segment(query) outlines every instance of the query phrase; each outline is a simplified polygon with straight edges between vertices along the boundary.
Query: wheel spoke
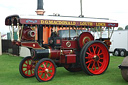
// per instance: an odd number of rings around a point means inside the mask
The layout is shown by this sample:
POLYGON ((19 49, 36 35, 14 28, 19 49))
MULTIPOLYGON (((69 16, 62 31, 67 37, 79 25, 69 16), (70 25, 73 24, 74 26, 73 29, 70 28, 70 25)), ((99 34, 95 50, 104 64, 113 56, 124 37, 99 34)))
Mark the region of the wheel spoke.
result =
POLYGON ((29 69, 28 71, 27 69, 27 75, 28 73, 29 69))
POLYGON ((95 50, 93 45, 92 47, 94 55, 95 54, 95 50))
POLYGON ((86 63, 86 64, 92 62, 92 60, 88 60, 86 63))
POLYGON ((49 71, 48 73, 52 75, 51 71, 50 73, 49 71))
POLYGON ((22 68, 27 68, 27 66, 23 66, 22 68))
POLYGON ((100 53, 100 54, 97 55, 99 56, 103 54, 104 53, 100 53))
POLYGON ((94 56, 90 53, 86 52, 87 54, 93 57, 94 56))
POLYGON ((85 57, 85 59, 92 59, 92 57, 85 57))
POLYGON ((99 56, 99 59, 103 59, 105 58, 100 58, 99 56))
POLYGON ((46 79, 46 74, 45 72, 44 79, 46 79))
POLYGON ((24 74, 27 70, 27 69, 24 71, 23 70, 24 74))
POLYGON ((46 62, 46 68, 48 63, 49 62, 46 62))
POLYGON ((47 78, 49 77, 48 74, 46 74, 47 78))
POLYGON ((24 64, 28 65, 25 61, 24 64))
POLYGON ((30 70, 31 76, 32 74, 32 70, 30 70))
POLYGON ((42 79, 43 72, 42 72, 40 76, 42 79))
POLYGON ((99 62, 102 66, 102 62, 98 61, 98 64, 99 62))
POLYGON ((99 47, 99 49, 97 55, 99 55, 100 51, 101 51, 99 47))
POLYGON ((91 63, 89 63, 87 67, 89 69, 91 63))
POLYGON ((27 60, 28 66, 29 64, 29 60, 27 60))
POLYGON ((38 71, 38 73, 44 73, 46 71, 38 71))
POLYGON ((46 69, 46 65, 43 63, 44 68, 46 69))
POLYGON ((94 70, 96 69, 95 62, 94 60, 91 70, 94 70), (93 68, 94 68, 95 69, 93 69, 93 68))
POLYGON ((100 67, 99 62, 97 62, 98 67, 100 67))
POLYGON ((40 67, 39 66, 39 70, 45 70, 44 66, 43 68, 41 67, 40 67))
MULTIPOLYGON (((51 63, 50 66, 48 68, 50 71, 50 67, 53 65, 51 63)), ((52 69, 52 68, 51 67, 51 69, 52 69)))
POLYGON ((95 51, 94 49, 95 53, 96 54, 97 45, 96 47, 95 45, 95 51))

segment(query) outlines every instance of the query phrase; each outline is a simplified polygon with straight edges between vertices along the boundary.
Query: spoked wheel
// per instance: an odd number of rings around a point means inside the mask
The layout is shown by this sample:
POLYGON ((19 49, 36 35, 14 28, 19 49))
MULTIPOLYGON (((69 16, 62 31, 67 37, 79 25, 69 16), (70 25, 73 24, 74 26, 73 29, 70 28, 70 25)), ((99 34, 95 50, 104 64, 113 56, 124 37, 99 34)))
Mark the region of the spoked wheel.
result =
POLYGON ((75 66, 72 64, 68 65, 65 65, 64 67, 67 71, 72 72, 78 72, 82 70, 80 66, 75 66))
POLYGON ((19 71, 22 76, 26 78, 29 78, 34 76, 34 67, 36 66, 32 65, 32 59, 29 55, 28 57, 25 57, 21 62, 19 66, 19 71))
POLYGON ((96 75, 101 74, 105 72, 109 64, 109 60, 110 58, 108 50, 105 44, 100 41, 91 41, 89 42, 85 45, 84 46, 81 51, 80 57, 80 61, 83 71, 90 75, 96 75))
POLYGON ((53 80, 53 76, 54 77, 56 72, 56 68, 55 64, 52 60, 47 58, 44 58, 40 60, 37 64, 35 68, 35 75, 37 80, 41 82, 50 81, 52 78, 53 80))

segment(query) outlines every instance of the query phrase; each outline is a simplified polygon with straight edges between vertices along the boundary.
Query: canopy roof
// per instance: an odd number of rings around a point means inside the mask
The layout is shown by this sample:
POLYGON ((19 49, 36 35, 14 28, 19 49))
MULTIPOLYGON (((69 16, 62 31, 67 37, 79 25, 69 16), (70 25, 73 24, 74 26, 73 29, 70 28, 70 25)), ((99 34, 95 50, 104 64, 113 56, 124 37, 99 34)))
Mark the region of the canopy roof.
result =
POLYGON ((14 26, 15 24, 16 26, 18 22, 21 26, 22 24, 33 25, 50 25, 57 26, 55 25, 64 26, 97 26, 112 27, 118 27, 118 25, 117 21, 108 19, 109 18, 97 18, 81 17, 75 17, 59 16, 42 16, 38 15, 34 16, 24 16, 16 15, 13 15, 6 17, 5 21, 5 25, 11 25, 13 21, 14 26))

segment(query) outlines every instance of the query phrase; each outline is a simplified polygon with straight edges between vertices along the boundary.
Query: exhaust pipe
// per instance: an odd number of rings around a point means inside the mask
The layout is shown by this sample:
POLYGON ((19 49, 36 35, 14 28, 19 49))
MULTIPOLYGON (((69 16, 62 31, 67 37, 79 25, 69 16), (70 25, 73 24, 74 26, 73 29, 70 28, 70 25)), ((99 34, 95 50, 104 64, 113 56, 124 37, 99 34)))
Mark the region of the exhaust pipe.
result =
POLYGON ((38 0, 37 5, 37 10, 44 10, 43 7, 43 0, 38 0))

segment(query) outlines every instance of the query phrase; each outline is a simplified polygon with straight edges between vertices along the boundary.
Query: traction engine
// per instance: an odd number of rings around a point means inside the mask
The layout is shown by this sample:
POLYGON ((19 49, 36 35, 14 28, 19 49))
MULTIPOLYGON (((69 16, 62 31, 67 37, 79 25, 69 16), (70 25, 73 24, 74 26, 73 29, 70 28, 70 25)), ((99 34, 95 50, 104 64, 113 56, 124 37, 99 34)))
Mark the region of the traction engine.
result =
MULTIPOLYGON (((78 23, 80 22, 76 22, 78 26, 73 26, 71 25, 67 26, 53 25, 48 25, 48 22, 43 24, 43 20, 41 24, 37 23, 40 22, 38 18, 36 22, 36 20, 23 18, 18 16, 19 15, 14 15, 6 18, 5 24, 11 26, 12 28, 12 42, 17 45, 22 46, 29 48, 31 52, 31 56, 28 56, 24 58, 21 62, 19 66, 19 70, 21 75, 26 78, 33 77, 35 76, 37 80, 41 82, 43 81, 47 81, 52 80, 56 73, 56 68, 59 67, 63 67, 67 70, 71 72, 76 72, 81 71, 83 70, 86 74, 91 75, 98 75, 104 73, 107 69, 109 64, 109 60, 110 58, 108 49, 110 45, 110 38, 104 38, 94 39, 94 36, 90 33, 92 32, 85 31, 81 28, 89 28, 86 26, 79 26, 79 24, 78 23), (13 37, 14 28, 18 28, 18 33, 17 31, 18 36, 18 40, 14 40, 13 37)), ((93 28, 97 29, 96 27, 93 28)), ((43 18, 43 16, 40 17, 43 18)))

